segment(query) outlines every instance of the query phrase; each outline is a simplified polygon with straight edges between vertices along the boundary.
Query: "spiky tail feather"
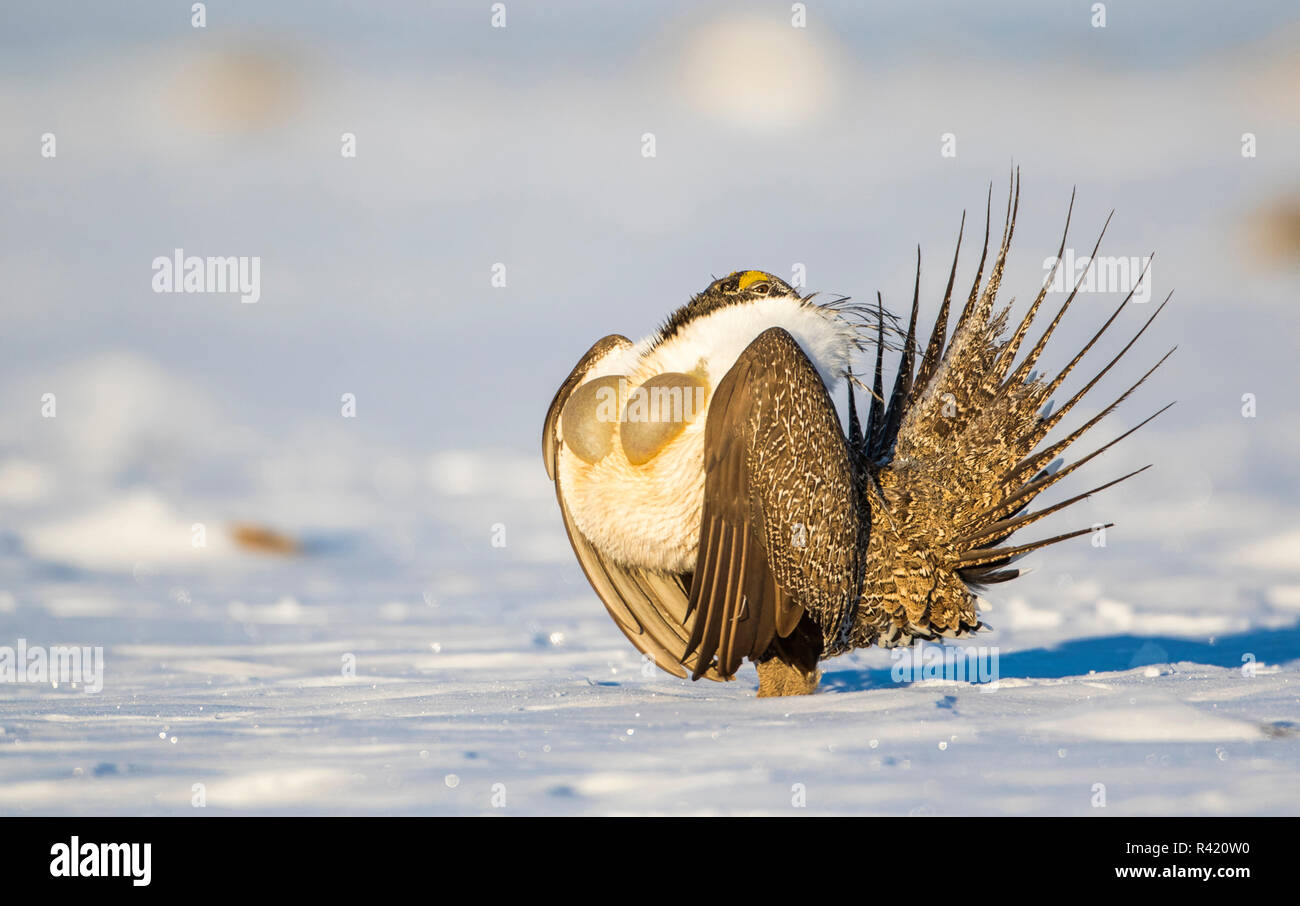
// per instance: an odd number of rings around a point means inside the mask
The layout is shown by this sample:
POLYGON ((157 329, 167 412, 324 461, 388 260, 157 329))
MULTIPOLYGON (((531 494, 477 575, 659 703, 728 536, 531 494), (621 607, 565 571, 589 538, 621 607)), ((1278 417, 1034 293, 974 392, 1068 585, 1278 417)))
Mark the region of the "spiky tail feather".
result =
MULTIPOLYGON (((917 366, 916 327, 919 298, 920 259, 907 335, 892 393, 885 402, 882 378, 883 350, 878 346, 871 404, 865 428, 859 424, 850 381, 850 435, 871 520, 867 570, 857 614, 844 639, 844 648, 907 644, 917 638, 958 637, 980 629, 973 590, 1020 575, 1010 564, 1030 551, 1089 532, 1091 527, 1023 544, 1002 546, 1015 531, 1145 470, 1146 466, 1044 509, 1026 511, 1035 497, 1135 430, 1130 430, 1066 467, 1054 470, 1048 465, 1136 389, 1173 350, 1115 400, 1062 440, 1038 450, 1045 437, 1126 353, 1168 302, 1162 303, 1125 346, 1084 387, 1053 413, 1050 398, 1132 299, 1132 291, 1070 362, 1051 379, 1031 373, 1052 334, 1078 293, 1086 271, 1024 359, 1013 368, 1013 362, 1056 274, 1054 268, 1014 332, 1006 336, 1010 304, 993 312, 1019 207, 1019 171, 1011 181, 1002 238, 987 281, 981 289, 989 247, 991 188, 983 251, 974 283, 949 339, 948 320, 965 216, 942 304, 926 347, 917 366)), ((1070 217, 1068 213, 1056 267, 1064 251, 1070 217)))

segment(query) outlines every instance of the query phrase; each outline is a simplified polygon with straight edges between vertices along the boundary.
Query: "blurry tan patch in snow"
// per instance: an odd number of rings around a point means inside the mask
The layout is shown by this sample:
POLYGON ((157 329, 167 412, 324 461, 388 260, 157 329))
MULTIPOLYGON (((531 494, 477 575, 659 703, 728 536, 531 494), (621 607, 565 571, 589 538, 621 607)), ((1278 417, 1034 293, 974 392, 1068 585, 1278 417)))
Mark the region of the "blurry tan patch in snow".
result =
POLYGON ((244 523, 238 523, 231 526, 231 536, 236 545, 242 549, 260 553, 287 555, 299 553, 301 549, 297 541, 289 536, 266 527, 244 523))
POLYGON ((242 133, 257 131, 281 125, 299 106, 300 76, 280 48, 234 47, 186 55, 179 59, 179 71, 171 74, 168 99, 169 119, 199 132, 242 133))
POLYGON ((1292 197, 1274 202, 1253 213, 1248 222, 1249 248, 1262 263, 1274 266, 1300 266, 1300 197, 1292 197))
POLYGON ((0 463, 0 502, 12 505, 17 505, 33 503, 41 500, 47 496, 53 487, 55 482, 52 470, 43 464, 27 460, 13 458, 0 463))
POLYGON ((686 100, 700 112, 741 128, 769 130, 790 127, 813 120, 829 107, 836 82, 830 61, 831 49, 806 29, 792 27, 785 19, 728 18, 701 25, 690 34, 681 59, 679 75, 686 100))
POLYGON ((1295 47, 1300 41, 1300 24, 1278 30, 1264 40, 1243 46, 1235 55, 1235 64, 1240 67, 1242 87, 1241 97, 1248 98, 1257 105, 1271 109, 1288 118, 1300 117, 1300 58, 1296 54, 1295 47))

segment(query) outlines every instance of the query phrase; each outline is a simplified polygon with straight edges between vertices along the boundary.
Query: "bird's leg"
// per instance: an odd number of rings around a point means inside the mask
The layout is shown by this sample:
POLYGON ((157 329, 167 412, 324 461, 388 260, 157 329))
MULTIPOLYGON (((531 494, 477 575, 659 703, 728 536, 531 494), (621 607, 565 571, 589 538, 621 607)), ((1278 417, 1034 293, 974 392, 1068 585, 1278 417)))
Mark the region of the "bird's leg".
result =
POLYGON ((806 611, 792 632, 785 637, 774 637, 768 648, 756 662, 760 682, 758 697, 812 694, 816 690, 821 674, 817 667, 823 648, 822 632, 806 611))
POLYGON ((816 690, 821 674, 815 667, 807 673, 797 666, 786 663, 779 657, 772 657, 756 665, 760 682, 757 696, 762 697, 811 694, 816 690))

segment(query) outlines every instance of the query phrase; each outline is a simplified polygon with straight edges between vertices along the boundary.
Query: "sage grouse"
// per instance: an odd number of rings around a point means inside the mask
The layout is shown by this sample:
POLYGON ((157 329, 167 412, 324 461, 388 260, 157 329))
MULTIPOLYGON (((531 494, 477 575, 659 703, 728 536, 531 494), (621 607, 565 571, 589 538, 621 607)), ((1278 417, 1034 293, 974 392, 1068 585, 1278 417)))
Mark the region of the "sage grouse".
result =
POLYGON ((1092 531, 1088 528, 1022 544, 1006 544, 1013 533, 1143 469, 1042 509, 1028 511, 1029 502, 1130 432, 1060 469, 1057 457, 1130 394, 1164 359, 1121 396, 1060 440, 1042 447, 1045 438, 1145 331, 1163 304, 1101 372, 1053 412, 1049 399, 1133 298, 1131 291, 1079 353, 1050 379, 1032 370, 1079 289, 1078 283, 1020 363, 1014 362, 1053 279, 1049 276, 1021 321, 1008 334, 1009 306, 994 308, 1020 200, 1018 180, 1013 178, 1000 245, 983 284, 989 248, 988 218, 977 277, 948 336, 956 254, 934 328, 923 350, 916 343, 920 261, 909 321, 890 328, 901 340, 898 373, 886 398, 881 379, 887 319, 878 298, 875 311, 840 300, 819 304, 768 273, 748 269, 714 281, 640 344, 612 334, 591 347, 560 386, 545 418, 542 449, 571 544, 590 583, 623 633, 662 669, 681 677, 731 680, 745 657, 757 663, 760 695, 805 694, 816 689, 819 661, 856 648, 966 635, 980 629, 975 592, 1019 575, 1009 564, 1027 552, 1092 531), (875 345, 874 383, 864 424, 855 405, 850 353, 875 345), (841 380, 848 384, 847 432, 830 396, 841 380))

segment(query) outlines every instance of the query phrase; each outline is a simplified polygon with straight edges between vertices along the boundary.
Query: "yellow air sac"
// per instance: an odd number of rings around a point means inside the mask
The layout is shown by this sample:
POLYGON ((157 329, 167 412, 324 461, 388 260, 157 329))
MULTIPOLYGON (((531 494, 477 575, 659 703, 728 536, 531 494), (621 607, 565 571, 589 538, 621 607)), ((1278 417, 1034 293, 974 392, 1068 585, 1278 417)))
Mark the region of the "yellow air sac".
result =
POLYGON ((643 465, 655 457, 691 423, 704 413, 708 397, 708 387, 704 380, 692 374, 670 372, 651 377, 629 395, 625 416, 620 431, 621 442, 628 461, 634 465, 643 465))
POLYGON ((562 411, 560 426, 563 442, 576 456, 593 465, 608 455, 612 446, 614 428, 623 409, 621 390, 625 394, 626 378, 619 374, 595 379, 580 386, 572 392, 562 411))

